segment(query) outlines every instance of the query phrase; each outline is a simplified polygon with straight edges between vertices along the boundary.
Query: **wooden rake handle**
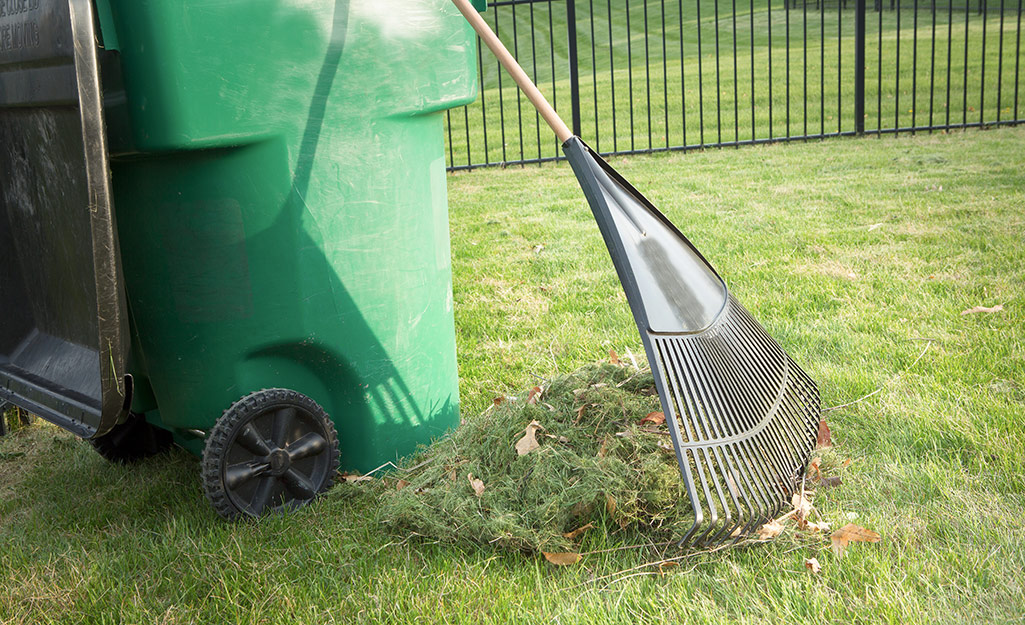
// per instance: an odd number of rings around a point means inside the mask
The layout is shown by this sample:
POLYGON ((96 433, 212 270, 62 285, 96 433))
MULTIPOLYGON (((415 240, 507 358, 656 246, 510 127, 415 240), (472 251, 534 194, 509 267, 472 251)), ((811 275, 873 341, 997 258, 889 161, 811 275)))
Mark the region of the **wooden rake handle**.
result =
POLYGON ((573 137, 572 133, 540 91, 523 70, 515 59, 494 32, 468 0, 452 0, 456 6, 474 29, 480 38, 494 54, 519 87, 557 136, 561 143, 573 137))

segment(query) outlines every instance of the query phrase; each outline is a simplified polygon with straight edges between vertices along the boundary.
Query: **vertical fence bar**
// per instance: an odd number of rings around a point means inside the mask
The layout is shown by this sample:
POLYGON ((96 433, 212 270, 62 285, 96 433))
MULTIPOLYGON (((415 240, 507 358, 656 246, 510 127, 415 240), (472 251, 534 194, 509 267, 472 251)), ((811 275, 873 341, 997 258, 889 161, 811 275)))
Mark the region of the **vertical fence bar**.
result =
POLYGON ((930 51, 930 72, 929 105, 929 125, 930 133, 932 133, 934 125, 934 102, 935 80, 935 59, 936 37, 936 0, 931 0, 932 22, 932 27, 930 51))
POLYGON ((998 63, 997 86, 997 93, 996 122, 1000 123, 1000 117, 1002 104, 1001 100, 1002 92, 1002 73, 1004 29, 1004 20, 1005 0, 1001 0, 1000 5, 1000 24, 998 46, 998 63))
POLYGON ((807 27, 807 12, 808 0, 804 0, 802 7, 802 31, 803 53, 803 72, 802 70, 803 80, 802 94, 803 102, 803 134, 806 142, 808 139, 808 99, 807 94, 808 72, 808 50, 807 27))
POLYGON ((895 68, 895 89, 894 136, 899 136, 900 122, 900 44, 901 40, 900 21, 901 21, 900 0, 896 0, 896 49, 895 53, 896 57, 895 68))
POLYGON ((838 52, 837 61, 837 132, 842 132, 842 111, 843 107, 842 98, 843 91, 842 72, 842 10, 844 8, 838 5, 837 20, 837 54, 838 52))
MULTIPOLYGON (((536 84, 538 80, 537 64, 536 33, 534 14, 534 3, 529 3, 530 35, 531 49, 532 71, 533 69, 532 79, 536 84)), ((537 151, 538 167, 541 167, 542 150, 541 137, 541 121, 539 113, 535 107, 534 116, 535 114, 536 147, 537 151)))
POLYGON ((755 26, 754 15, 755 13, 754 0, 750 0, 750 13, 749 17, 750 25, 750 46, 751 68, 750 74, 751 90, 751 138, 753 142, 756 138, 756 111, 755 76, 755 26))
POLYGON ((451 119, 451 108, 446 111, 446 122, 448 138, 449 157, 448 160, 450 166, 455 166, 453 146, 453 137, 451 119))
POLYGON ((568 58, 570 77, 572 130, 578 137, 581 133, 581 123, 578 62, 575 0, 566 0, 567 12, 568 58))
POLYGON ((686 83, 685 64, 684 41, 683 14, 683 0, 678 0, 678 22, 680 37, 679 41, 680 53, 681 85, 681 112, 682 134, 683 138, 682 145, 686 150, 687 142, 687 127, 686 104, 686 83))
POLYGON ((964 129, 967 123, 967 119, 968 107, 967 103, 968 85, 967 81, 968 77, 969 36, 969 26, 970 2, 965 1, 965 27, 964 32, 965 38, 964 53, 963 76, 962 88, 963 92, 962 97, 962 129, 964 129))
POLYGON ((466 164, 468 167, 472 165, 471 148, 470 134, 469 129, 470 125, 468 115, 469 106, 463 106, 464 120, 464 124, 467 158, 466 164))
POLYGON ((647 119, 646 128, 648 136, 648 149, 653 149, 653 140, 651 122, 651 93, 650 70, 649 24, 648 0, 643 0, 644 34, 644 58, 646 97, 646 109, 647 119))
POLYGON ((980 124, 984 123, 985 85, 986 38, 987 32, 988 10, 988 2, 984 2, 980 0, 980 7, 982 15, 982 31, 981 54, 980 81, 980 95, 979 118, 980 124))
POLYGON ((665 143, 666 148, 670 148, 668 86, 668 72, 667 67, 668 63, 667 52, 667 40, 665 12, 665 0, 660 0, 662 38, 662 58, 663 80, 663 92, 665 143))
POLYGON ((630 125, 630 139, 631 151, 635 149, 634 116, 633 98, 632 53, 632 33, 630 25, 630 9, 629 0, 625 0, 626 26, 627 36, 628 78, 628 102, 630 125))
POLYGON ((613 140, 613 152, 618 151, 618 140, 616 108, 615 77, 612 14, 611 0, 607 0, 608 20, 609 48, 611 96, 612 112, 613 140))
POLYGON ((701 146, 705 146, 704 133, 703 94, 703 75, 701 25, 701 15, 700 10, 701 4, 701 0, 696 0, 695 4, 696 8, 697 45, 698 71, 699 110, 699 141, 701 146))
MULTIPOLYGON (((552 2, 548 2, 549 37, 550 43, 550 75, 552 90, 551 96, 552 100, 552 106, 557 109, 558 103, 557 95, 558 97, 556 70, 555 46, 554 43, 555 36, 554 21, 554 7, 552 2)), ((560 143, 557 137, 553 137, 554 143, 554 152, 557 156, 560 152, 560 143)))
MULTIPOLYGON (((516 98, 519 146, 521 167, 525 159, 523 129, 522 98, 522 91, 514 86, 516 98)), ((520 59, 518 43, 517 22, 515 10, 518 3, 512 2, 510 6, 512 26, 513 48, 513 54, 516 59, 520 59)), ((499 74, 503 69, 499 68, 499 74)))
POLYGON ((732 0, 732 8, 733 16, 732 20, 733 36, 733 75, 734 97, 734 126, 735 132, 734 137, 734 141, 739 148, 739 116, 738 68, 737 49, 737 23, 736 0, 732 0))
POLYGON ((768 64, 768 123, 769 127, 768 138, 771 140, 774 136, 773 111, 773 85, 772 70, 773 66, 772 59, 772 0, 767 0, 767 20, 768 30, 767 34, 768 38, 767 50, 768 64))
POLYGON ((1021 20, 1023 9, 1023 4, 1022 0, 1018 0, 1017 26, 1016 33, 1015 90, 1014 93, 1014 118, 1017 122, 1019 118, 1018 110, 1019 94, 1020 69, 1021 51, 1021 20))
POLYGON ((881 9, 881 0, 877 0, 878 13, 877 54, 877 60, 878 64, 877 69, 877 130, 880 131, 877 136, 881 138, 883 126, 882 121, 882 71, 883 67, 882 63, 883 53, 883 13, 881 9))
POLYGON ((488 144, 488 128, 486 110, 486 91, 484 83, 483 56, 482 48, 483 46, 481 40, 477 38, 478 65, 479 73, 479 89, 482 119, 482 128, 484 148, 485 155, 483 163, 486 164, 490 162, 490 156, 488 144))
POLYGON ((917 108, 917 44, 918 6, 918 0, 913 0, 913 35, 912 58, 912 94, 911 117, 911 133, 915 134, 917 108))
POLYGON ((714 0, 714 16, 715 38, 715 55, 716 61, 715 65, 716 73, 716 97, 717 143, 722 144, 722 134, 721 113, 722 109, 721 98, 720 65, 721 56, 720 52, 719 19, 718 0, 714 0))
POLYGON ((865 58, 866 36, 866 0, 856 0, 855 7, 856 14, 855 25, 855 91, 854 104, 855 132, 859 135, 864 134, 865 103, 865 58))
MULTIPOLYGON (((503 70, 498 66, 497 77, 499 108, 499 119, 501 141, 502 163, 508 162, 506 140, 504 106, 504 94, 502 80, 503 70)), ((498 17, 500 11, 498 7, 494 7, 494 29, 496 36, 500 36, 499 21, 498 17)))
POLYGON ((819 0, 820 18, 820 96, 820 137, 824 137, 825 133, 825 101, 826 99, 824 75, 825 77, 825 4, 824 0, 819 0))
POLYGON ((791 135, 790 125, 791 121, 790 73, 790 54, 791 50, 790 39, 790 0, 784 0, 785 20, 785 45, 786 49, 785 58, 785 93, 786 97, 785 118, 785 135, 788 139, 791 135))
POLYGON ((597 44, 595 36, 594 15, 594 0, 589 0, 590 40, 591 44, 592 68, 593 104, 594 112, 594 122, 595 134, 594 138, 595 144, 595 150, 600 153, 599 110, 597 80, 596 55, 597 44))
POLYGON ((947 57, 946 61, 947 65, 946 77, 945 122, 945 126, 948 130, 950 126, 950 108, 951 102, 950 98, 951 90, 950 86, 951 80, 952 44, 953 14, 953 0, 948 0, 948 20, 947 57))

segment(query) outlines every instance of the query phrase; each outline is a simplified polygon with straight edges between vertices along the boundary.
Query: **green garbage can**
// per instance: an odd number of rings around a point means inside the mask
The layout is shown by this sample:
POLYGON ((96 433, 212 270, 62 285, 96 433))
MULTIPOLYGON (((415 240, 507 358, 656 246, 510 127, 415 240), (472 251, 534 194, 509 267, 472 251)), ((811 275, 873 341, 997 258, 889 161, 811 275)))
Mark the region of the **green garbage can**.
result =
MULTIPOLYGON (((1 397, 85 436, 109 459, 129 461, 176 443, 202 457, 203 486, 218 512, 229 517, 300 505, 331 485, 336 466, 362 472, 396 458, 459 424, 459 410, 441 112, 474 99, 476 46, 472 32, 448 0, 183 0, 69 0, 37 0, 25 0, 38 32, 83 37, 93 14, 101 48, 94 51, 104 118, 91 121, 82 76, 89 64, 75 56, 81 134, 65 152, 86 148, 84 170, 100 172, 79 183, 84 204, 66 200, 64 211, 98 205, 110 215, 77 226, 79 272, 95 285, 74 310, 92 315, 92 326, 67 332, 52 305, 60 268, 29 276, 27 250, 5 252, 4 284, 42 283, 20 333, 2 337, 1 397), (34 332, 53 337, 61 367, 12 367, 20 340, 34 332), (107 143, 92 160, 105 160, 110 174, 104 191, 101 167, 87 157, 98 140, 107 143), (84 379, 69 396, 67 376, 84 379), (35 394, 16 390, 30 377, 35 394)), ((44 162, 48 145, 0 100, 0 127, 44 162)), ((12 239, 39 217, 11 210, 17 200, 7 199, 7 217, 12 239)), ((29 70, 0 56, 0 86, 29 70)), ((53 100, 26 98, 30 109, 57 116, 53 100)), ((43 184, 41 167, 25 166, 25 182, 43 184)), ((51 233, 41 241, 52 249, 64 243, 66 233, 51 233)), ((53 208, 45 218, 56 223, 64 214, 53 208)))

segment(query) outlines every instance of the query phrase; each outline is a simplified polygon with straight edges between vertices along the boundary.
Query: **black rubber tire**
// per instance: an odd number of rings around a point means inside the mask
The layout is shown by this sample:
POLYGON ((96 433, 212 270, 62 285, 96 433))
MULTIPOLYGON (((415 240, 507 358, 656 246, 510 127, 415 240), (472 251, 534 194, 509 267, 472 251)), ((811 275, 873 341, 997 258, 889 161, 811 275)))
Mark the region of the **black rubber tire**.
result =
POLYGON ((117 425, 106 434, 88 441, 98 453, 110 462, 128 464, 168 451, 173 445, 173 438, 171 432, 155 426, 146 421, 142 415, 132 413, 125 422, 117 425))
POLYGON ((219 418, 207 439, 202 460, 202 481, 205 494, 218 514, 227 519, 258 517, 267 512, 294 509, 306 504, 331 487, 338 465, 338 442, 334 424, 319 404, 303 394, 287 389, 265 389, 251 394, 237 401, 219 418), (230 469, 232 476, 229 481, 227 474, 230 469))

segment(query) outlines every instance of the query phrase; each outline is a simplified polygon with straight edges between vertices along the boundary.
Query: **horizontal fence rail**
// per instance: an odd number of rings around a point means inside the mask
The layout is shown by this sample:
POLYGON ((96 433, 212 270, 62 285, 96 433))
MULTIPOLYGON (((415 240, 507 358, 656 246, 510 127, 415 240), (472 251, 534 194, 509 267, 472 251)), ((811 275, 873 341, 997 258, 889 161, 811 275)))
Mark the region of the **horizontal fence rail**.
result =
MULTIPOLYGON (((618 154, 723 147, 863 134, 898 134, 1022 123, 1025 112, 1021 83, 1023 53, 1021 44, 1022 0, 803 0, 497 0, 483 15, 572 128, 600 154, 618 154)), ((478 45, 480 92, 475 103, 446 113, 447 165, 453 170, 495 165, 539 163, 563 158, 558 141, 490 54, 478 45)))

